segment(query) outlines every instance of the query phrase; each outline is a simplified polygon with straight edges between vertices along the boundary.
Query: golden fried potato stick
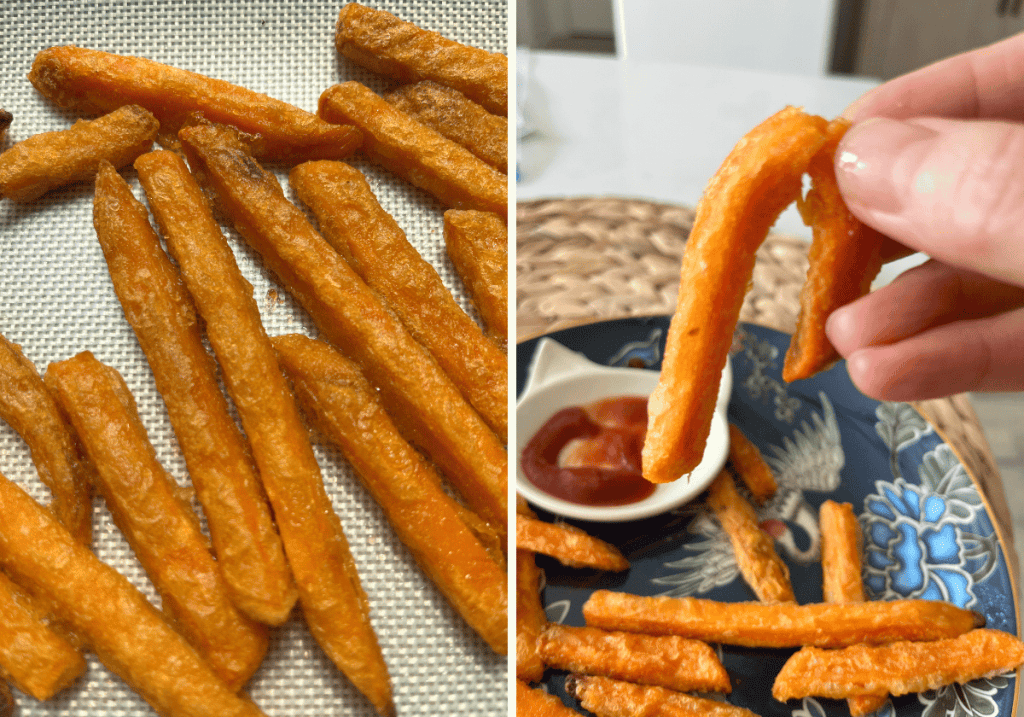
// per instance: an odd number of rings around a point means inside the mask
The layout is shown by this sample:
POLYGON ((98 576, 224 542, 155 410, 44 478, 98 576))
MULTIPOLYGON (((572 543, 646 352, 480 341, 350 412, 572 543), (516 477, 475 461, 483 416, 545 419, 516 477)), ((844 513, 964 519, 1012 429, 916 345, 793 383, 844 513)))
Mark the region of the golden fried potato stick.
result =
POLYGON ((358 148, 361 142, 360 132, 351 127, 328 123, 297 107, 243 87, 143 58, 113 54, 74 46, 57 46, 38 52, 27 77, 42 95, 61 107, 91 114, 105 113, 127 104, 137 104, 151 111, 160 122, 161 142, 174 142, 174 134, 197 114, 209 121, 226 123, 258 137, 252 148, 256 155, 266 161, 297 162, 312 159, 342 159, 358 148))
MULTIPOLYGON (((0 717, 14 717, 17 707, 14 697, 7 682, 0 678, 0 717)), ((2 139, 3 129, 0 127, 0 139, 2 139)), ((2 111, 0 111, 0 116, 2 116, 2 111)))
POLYGON ((823 143, 827 121, 789 106, 757 126, 738 143, 708 185, 700 201, 682 261, 678 304, 670 325, 659 382, 649 401, 649 424, 643 452, 643 476, 653 483, 671 482, 689 473, 700 463, 710 429, 721 376, 745 293, 754 269, 755 252, 780 213, 800 195, 804 171, 823 143))
POLYGON ((116 370, 99 362, 87 351, 68 359, 49 364, 44 378, 76 430, 96 470, 96 481, 116 524, 120 528, 161 597, 165 613, 231 689, 239 689, 261 664, 269 642, 266 628, 243 615, 231 602, 225 580, 200 531, 198 520, 181 495, 179 487, 159 463, 128 387, 116 370))
POLYGON ((567 681, 567 687, 580 701, 582 707, 600 717, 717 717, 756 717, 753 712, 724 702, 688 695, 658 686, 640 685, 601 676, 572 675, 567 681))
POLYGON ((429 455, 481 517, 504 530, 507 519, 507 454, 501 442, 466 401, 428 353, 409 334, 337 252, 311 226, 302 211, 287 200, 278 182, 255 162, 230 128, 198 125, 181 131, 184 145, 210 177, 220 203, 242 236, 262 257, 313 318, 325 337, 356 363, 380 393, 383 404, 404 435, 429 455))
POLYGON ((85 659, 71 642, 45 623, 45 610, 37 606, 35 601, 0 571, 0 684, 4 686, 3 678, 11 680, 17 688, 38 700, 47 700, 74 682, 86 669, 85 659))
POLYGON ((594 591, 582 608, 588 625, 605 629, 654 634, 672 634, 710 642, 751 647, 783 648, 810 645, 818 647, 843 647, 858 643, 879 644, 901 640, 934 640, 957 636, 984 624, 984 617, 978 613, 938 601, 912 599, 842 604, 818 603, 814 604, 741 602, 728 603, 696 598, 647 597, 603 590, 594 591))
POLYGON ((449 256, 490 333, 507 343, 508 337, 508 229, 504 218, 493 213, 470 210, 447 210, 444 214, 444 239, 449 256))
POLYGON ((92 534, 92 468, 83 454, 72 429, 66 420, 37 370, 17 345, 0 335, 0 416, 25 440, 40 479, 51 491, 52 499, 49 506, 59 521, 84 545, 90 545, 92 534))
POLYGON ((473 154, 502 173, 507 175, 508 155, 508 121, 506 117, 493 114, 458 91, 431 81, 424 81, 403 86, 383 95, 384 99, 395 107, 467 149, 473 154))
POLYGON ((599 675, 641 684, 655 685, 682 692, 696 691, 729 693, 732 689, 729 677, 713 648, 705 642, 668 635, 657 636, 605 630, 589 627, 575 627, 552 623, 543 630, 539 655, 549 667, 587 675, 599 675))
POLYGON ((499 654, 508 654, 508 606, 507 575, 503 556, 498 550, 499 563, 464 520, 466 511, 445 493, 439 475, 401 435, 383 409, 372 387, 353 363, 324 342, 295 334, 272 339, 284 372, 291 378, 299 404, 328 438, 337 445, 387 517, 401 541, 407 546, 419 565, 470 626, 499 654))
MULTIPOLYGON (((150 224, 148 212, 117 172, 108 163, 102 167, 97 178, 94 202, 94 225, 117 296, 153 372, 199 500, 205 512, 217 560, 236 606, 252 618, 273 626, 284 623, 298 597, 260 480, 219 383, 217 364, 203 345, 202 332, 191 298, 150 224)), ((191 222, 197 219, 164 184, 162 195, 153 189, 150 199, 159 220, 166 226, 166 213, 185 213, 191 222)))
POLYGON ((517 513, 516 518, 516 548, 552 556, 565 566, 580 568, 591 568, 618 572, 628 569, 629 562, 616 547, 587 533, 578 527, 565 523, 549 523, 517 513))
POLYGON ((977 629, 957 637, 929 642, 897 642, 882 646, 855 645, 838 650, 805 649, 797 652, 784 664, 773 685, 772 694, 779 701, 812 696, 842 699, 860 695, 898 695, 935 689, 953 683, 964 683, 1012 671, 1024 664, 1024 643, 1010 633, 989 629, 977 629))
POLYGON ((390 679, 370 618, 368 598, 363 590, 342 526, 323 484, 322 476, 297 406, 260 319, 250 284, 242 277, 232 253, 203 199, 202 193, 175 154, 161 153, 140 163, 140 174, 145 176, 171 248, 206 325, 208 337, 219 360, 225 384, 235 404, 272 507, 288 561, 296 583, 303 614, 312 634, 333 662, 371 702, 380 714, 390 715, 394 710, 390 679))
POLYGON ((485 336, 474 320, 458 305, 432 265, 424 260, 397 223, 381 206, 361 172, 342 162, 320 161, 301 164, 290 172, 289 181, 300 200, 312 210, 318 220, 321 234, 395 313, 415 339, 425 346, 469 402, 500 437, 507 436, 508 388, 507 357, 496 344, 485 336))
POLYGON ((507 215, 508 192, 508 177, 475 156, 465 148, 395 108, 367 87, 355 81, 348 81, 328 88, 321 95, 318 106, 318 115, 327 122, 355 125, 363 134, 362 150, 370 159, 404 180, 434 196, 442 205, 453 208, 492 211, 503 216, 507 215))
POLYGON ((0 143, 4 140, 7 131, 13 120, 13 115, 9 112, 0 108, 0 143))
POLYGON ((798 197, 798 206, 805 223, 813 228, 813 238, 809 252, 809 270, 800 294, 800 310, 796 329, 787 351, 782 372, 783 379, 788 382, 808 377, 827 368, 840 357, 825 334, 825 322, 832 311, 866 294, 883 263, 883 235, 861 223, 847 208, 836 183, 833 159, 838 143, 851 123, 840 117, 830 123, 826 131, 826 141, 807 167, 812 183, 806 197, 798 197))
POLYGON ((713 481, 709 490, 708 503, 729 539, 740 571, 747 583, 761 602, 786 602, 795 600, 788 568, 775 550, 774 539, 760 527, 755 509, 738 491, 730 471, 726 468, 713 481))
POLYGON ((579 713, 565 706, 559 698, 540 689, 531 687, 521 680, 516 680, 516 717, 578 717, 579 713))
POLYGON ((93 120, 79 120, 68 129, 38 134, 21 141, 0 154, 0 196, 20 202, 30 201, 57 187, 94 178, 101 161, 108 161, 116 167, 125 166, 151 147, 160 126, 151 112, 137 105, 114 107, 110 113, 93 120))
POLYGON ((130 582, 75 540, 55 518, 12 481, 0 476, 0 565, 19 583, 53 610, 58 620, 69 627, 104 664, 144 698, 158 714, 168 717, 257 717, 263 714, 253 703, 236 695, 201 657, 130 582))
POLYGON ((729 448, 728 461, 737 476, 743 483, 757 502, 761 503, 774 495, 777 489, 777 484, 771 470, 760 451, 747 437, 737 425, 729 422, 729 448))
POLYGON ((383 11, 350 2, 340 10, 336 28, 336 48, 342 55, 373 71, 406 83, 424 80, 432 80, 455 89, 493 113, 503 116, 508 115, 508 61, 506 56, 465 45, 445 38, 438 33, 420 28, 383 11))
POLYGON ((543 676, 545 665, 539 654, 539 642, 541 633, 547 622, 546 614, 540 596, 542 573, 536 563, 535 555, 532 551, 515 548, 516 570, 516 678, 528 682, 539 682, 543 676))

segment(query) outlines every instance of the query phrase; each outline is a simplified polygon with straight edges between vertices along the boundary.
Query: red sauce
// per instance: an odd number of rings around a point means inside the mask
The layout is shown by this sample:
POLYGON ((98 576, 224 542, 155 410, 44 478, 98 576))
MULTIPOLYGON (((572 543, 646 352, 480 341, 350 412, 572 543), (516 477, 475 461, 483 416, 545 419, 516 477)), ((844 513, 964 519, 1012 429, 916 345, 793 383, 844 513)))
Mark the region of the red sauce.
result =
POLYGON ((578 504, 596 506, 624 505, 639 501, 653 493, 655 486, 641 476, 641 452, 647 427, 647 401, 645 397, 623 396, 605 399, 586 406, 563 409, 550 418, 530 440, 522 451, 521 463, 524 474, 537 488, 555 497, 578 504))

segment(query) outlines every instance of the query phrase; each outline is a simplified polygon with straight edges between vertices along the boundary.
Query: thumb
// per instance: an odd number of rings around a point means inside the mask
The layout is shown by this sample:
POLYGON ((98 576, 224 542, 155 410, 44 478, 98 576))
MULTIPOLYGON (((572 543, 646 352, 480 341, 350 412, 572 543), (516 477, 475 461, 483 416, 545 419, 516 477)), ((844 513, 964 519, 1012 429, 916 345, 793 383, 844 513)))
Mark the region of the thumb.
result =
POLYGON ((1024 285, 1024 125, 1009 122, 926 118, 903 120, 875 118, 851 126, 836 152, 837 183, 851 211, 865 223, 905 245, 952 265, 972 269, 1017 285, 1024 285))

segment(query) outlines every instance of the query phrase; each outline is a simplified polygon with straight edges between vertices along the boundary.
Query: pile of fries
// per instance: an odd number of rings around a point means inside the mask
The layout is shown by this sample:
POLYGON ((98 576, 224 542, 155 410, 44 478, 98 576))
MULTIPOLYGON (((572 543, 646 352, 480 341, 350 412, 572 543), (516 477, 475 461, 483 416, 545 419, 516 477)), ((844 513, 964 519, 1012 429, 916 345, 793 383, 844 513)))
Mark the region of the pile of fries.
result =
POLYGON ((27 205, 68 184, 92 185, 93 226, 113 293, 151 372, 189 478, 185 486, 167 471, 126 377, 83 344, 68 358, 25 355, 14 336, 0 337, 0 417, 25 440, 38 476, 53 495, 46 506, 9 478, 0 476, 0 674, 32 699, 48 700, 85 678, 90 653, 162 715, 262 715, 244 691, 296 608, 325 656, 380 716, 397 714, 395 668, 377 638, 382 620, 366 588, 322 470, 311 426, 336 447, 437 592, 500 660, 507 650, 507 391, 506 326, 489 288, 478 292, 479 276, 507 278, 506 118, 507 64, 504 56, 458 43, 375 8, 348 2, 339 11, 335 35, 338 53, 390 79, 396 93, 419 98, 408 114, 356 82, 327 88, 318 115, 240 86, 143 58, 72 46, 41 48, 28 75, 33 87, 55 106, 84 117, 65 129, 27 136, 0 154, 0 201, 27 205), (440 253, 452 222, 460 228, 452 265, 464 273, 465 294, 480 307, 476 321, 379 202, 371 185, 381 178, 425 189, 440 253), (235 232, 304 312, 305 332, 272 338, 229 238, 235 232), (93 552, 95 491, 144 571, 160 605, 93 552), (317 220, 291 201, 265 162, 291 167, 291 186, 317 220), (497 69, 459 85, 465 70, 482 64, 497 69), (489 121, 451 122, 453 102, 466 114, 489 121), (440 92, 446 108, 418 119, 440 92), (137 176, 147 203, 140 202, 130 181, 137 176), (385 168, 385 174, 355 168, 368 162, 385 168))

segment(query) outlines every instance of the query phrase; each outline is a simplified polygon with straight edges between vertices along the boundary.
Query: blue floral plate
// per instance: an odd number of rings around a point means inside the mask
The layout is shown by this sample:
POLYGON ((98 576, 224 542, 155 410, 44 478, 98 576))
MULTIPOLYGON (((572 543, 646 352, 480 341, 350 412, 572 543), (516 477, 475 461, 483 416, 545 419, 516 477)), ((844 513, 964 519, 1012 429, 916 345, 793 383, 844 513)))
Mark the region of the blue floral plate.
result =
MULTIPOLYGON (((775 497, 759 509, 762 526, 772 534, 789 567, 798 603, 819 602, 822 598, 817 508, 826 499, 852 503, 864 530, 864 582, 870 599, 923 598, 948 601, 984 614, 990 627, 1018 634, 1018 608, 1001 541, 977 485, 952 450, 915 409, 904 403, 882 403, 866 398, 852 385, 842 363, 812 378, 786 385, 780 377, 789 335, 745 323, 737 329, 732 353, 733 389, 728 415, 760 449, 774 470, 780 488, 775 497)), ((537 560, 545 572, 544 602, 549 620, 582 626, 581 606, 594 589, 609 589, 645 595, 699 596, 726 601, 754 600, 739 574, 729 543, 716 522, 702 509, 691 504, 656 517, 630 523, 605 524, 574 522, 620 547, 632 563, 629 572, 616 575, 565 568, 541 555, 537 560)), ((849 714, 845 702, 817 699, 779 703, 770 696, 772 681, 791 651, 722 647, 719 652, 733 682, 728 701, 766 717, 844 717, 849 714)), ((659 368, 669 317, 656 317, 592 323, 547 335, 599 364, 659 368)), ((891 699, 877 714, 886 717, 1012 717, 1019 687, 1013 674, 891 699)), ((521 392, 537 338, 517 345, 517 390, 521 392)), ((544 687, 581 712, 578 703, 564 692, 564 674, 549 671, 544 687)))

